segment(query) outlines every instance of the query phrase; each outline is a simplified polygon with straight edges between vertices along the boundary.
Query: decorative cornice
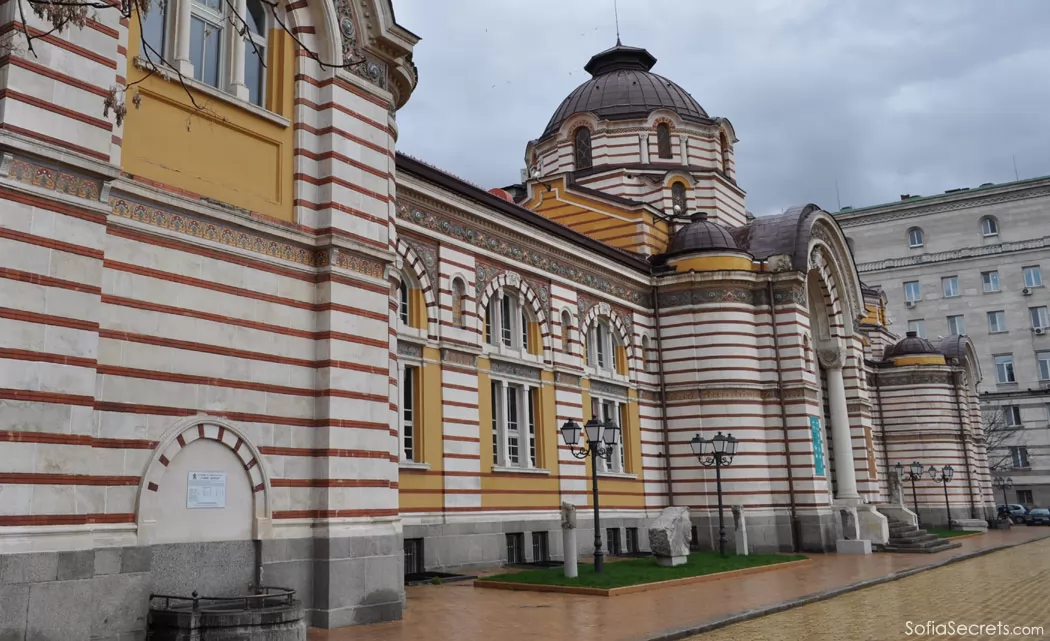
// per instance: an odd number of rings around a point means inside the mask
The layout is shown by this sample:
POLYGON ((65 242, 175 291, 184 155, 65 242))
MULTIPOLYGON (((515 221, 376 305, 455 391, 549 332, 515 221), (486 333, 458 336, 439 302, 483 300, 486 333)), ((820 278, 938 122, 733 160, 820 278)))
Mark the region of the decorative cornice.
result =
POLYGON ((397 353, 399 356, 403 356, 422 359, 423 355, 423 346, 401 340, 399 340, 397 344, 397 353))
POLYGON ((648 290, 629 286, 593 271, 579 268, 569 260, 562 260, 547 251, 526 247, 524 243, 509 240, 497 232, 484 230, 480 224, 468 224, 445 215, 411 207, 404 202, 398 202, 396 208, 398 218, 435 232, 492 252, 517 263, 521 263, 640 306, 649 307, 650 299, 648 290))
POLYGON ((1050 235, 1038 238, 1022 241, 1001 243, 978 247, 969 247, 955 250, 897 258, 858 264, 857 268, 859 272, 866 273, 925 264, 946 262, 976 258, 985 256, 1050 248, 1050 235))
POLYGON ((602 396, 609 396, 625 400, 628 398, 628 391, 626 387, 612 384, 603 381, 591 380, 590 385, 590 390, 592 394, 596 394, 602 396))
MULTIPOLYGON (((692 305, 727 303, 737 303, 755 306, 768 305, 768 293, 764 283, 755 283, 749 286, 734 286, 726 287, 724 283, 717 286, 698 287, 686 290, 661 291, 658 296, 660 307, 665 308, 692 305)), ((807 303, 805 290, 801 287, 793 287, 773 290, 776 305, 795 304, 805 308, 807 303)))
POLYGON ((879 385, 884 388, 889 387, 900 387, 934 385, 953 386, 951 372, 944 371, 926 372, 899 372, 883 370, 877 373, 879 380, 879 385))
POLYGON ((476 367, 476 356, 475 354, 444 348, 441 351, 442 362, 470 367, 476 367))
POLYGON ((555 374, 555 384, 570 386, 577 388, 581 387, 581 378, 580 376, 558 371, 555 374))

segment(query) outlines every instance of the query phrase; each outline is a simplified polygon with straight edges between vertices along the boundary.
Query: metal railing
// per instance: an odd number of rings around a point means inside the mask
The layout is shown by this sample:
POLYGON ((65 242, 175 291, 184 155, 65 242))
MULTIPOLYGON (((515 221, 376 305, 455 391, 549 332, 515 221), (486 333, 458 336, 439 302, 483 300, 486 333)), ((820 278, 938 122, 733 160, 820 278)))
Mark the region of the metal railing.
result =
POLYGON ((151 609, 166 611, 174 611, 185 610, 186 606, 190 605, 193 611, 200 611, 203 603, 204 609, 233 609, 238 607, 244 610, 259 609, 283 605, 293 605, 296 590, 281 587, 265 586, 256 587, 255 594, 230 597, 214 597, 200 596, 196 590, 189 597, 176 595, 156 594, 150 594, 149 600, 151 609), (163 600, 163 607, 154 607, 154 600, 163 600), (175 601, 175 608, 171 606, 175 601))

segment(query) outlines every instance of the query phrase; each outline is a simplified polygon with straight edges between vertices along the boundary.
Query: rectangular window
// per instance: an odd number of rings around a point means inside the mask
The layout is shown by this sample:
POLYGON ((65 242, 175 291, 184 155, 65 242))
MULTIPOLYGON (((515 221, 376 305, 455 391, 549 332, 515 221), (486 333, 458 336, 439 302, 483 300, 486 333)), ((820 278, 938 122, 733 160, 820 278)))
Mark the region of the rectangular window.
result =
POLYGON ((907 302, 916 302, 921 300, 921 293, 919 281, 904 282, 905 296, 907 302))
POLYGON ((917 319, 913 320, 908 320, 908 332, 915 332, 917 336, 925 338, 926 336, 925 324, 923 319, 917 319))
POLYGON ((407 283, 402 280, 399 290, 399 304, 398 308, 399 314, 399 319, 403 327, 409 327, 411 319, 410 310, 410 298, 409 289, 407 283))
POLYGON ((521 564, 525 562, 524 555, 524 533, 507 533, 506 539, 507 563, 512 565, 517 564, 521 564))
POLYGON ((506 384, 507 422, 506 426, 508 449, 508 458, 511 465, 520 465, 519 436, 519 396, 520 388, 506 384))
POLYGON ((1030 307, 1030 316, 1033 329, 1045 329, 1050 327, 1050 315, 1046 306, 1030 307))
POLYGON ((987 314, 989 329, 989 333, 999 333, 1007 331, 1005 316, 1005 312, 1001 310, 989 312, 987 314))
POLYGON ((264 107, 265 97, 266 49, 268 32, 266 11, 261 0, 247 0, 244 18, 248 28, 245 40, 245 83, 249 92, 249 100, 254 104, 264 107))
POLYGON ((501 465, 499 453, 501 448, 501 440, 499 426, 501 419, 501 407, 500 403, 501 391, 501 385, 495 381, 491 381, 491 393, 490 397, 491 401, 492 431, 492 443, 493 465, 496 466, 501 465))
POLYGON ((404 460, 414 462, 416 453, 416 435, 414 418, 415 414, 415 395, 417 367, 407 365, 404 369, 404 378, 402 382, 402 432, 404 460))
POLYGON ((1022 446, 1009 447, 1010 456, 1011 456, 1012 467, 1017 468, 1030 468, 1027 448, 1022 446))
POLYGON ((1020 407, 1016 405, 1007 405, 1003 407, 1003 411, 1005 426, 1013 428, 1018 428, 1023 425, 1021 415, 1020 407))
POLYGON ((1014 375, 1014 368, 1012 355, 998 355, 994 357, 996 370, 997 383, 1004 384, 1017 382, 1014 375))
POLYGON ((520 314, 521 340, 521 344, 522 350, 528 352, 530 348, 529 335, 529 321, 523 309, 520 314))
POLYGON ((511 347, 513 343, 512 318, 513 320, 512 309, 513 305, 510 297, 505 295, 500 298, 501 314, 501 334, 503 345, 511 347))
POLYGON ((549 549, 549 541, 548 532, 532 532, 532 556, 533 562, 545 562, 550 560, 549 549))
POLYGON ((964 316, 962 315, 947 316, 947 322, 949 331, 949 335, 956 336, 966 335, 964 316))
POLYGON ((607 357, 606 334, 604 326, 600 322, 596 324, 595 335, 595 348, 597 360, 597 366, 602 369, 606 369, 607 357))
POLYGON ((527 399, 528 435, 529 459, 532 467, 537 467, 536 430, 536 409, 538 404, 536 396, 539 391, 539 388, 530 388, 526 391, 527 399))
POLYGON ((1041 270, 1039 266, 1029 266, 1023 268, 1025 286, 1030 288, 1042 286, 1041 274, 1041 270))
POLYGON ((424 558, 424 541, 420 538, 414 539, 404 539, 404 573, 406 576, 416 574, 420 574, 425 571, 424 558))
POLYGON ((1040 381, 1050 381, 1050 351, 1036 352, 1039 371, 1040 381))
POLYGON ((144 58, 154 63, 160 63, 166 56, 165 46, 166 16, 166 10, 168 3, 161 0, 151 0, 148 11, 142 18, 142 43, 140 55, 144 58))
POLYGON ((193 66, 194 79, 219 89, 222 80, 221 73, 221 63, 224 19, 222 15, 223 4, 205 9, 203 4, 194 0, 190 28, 190 60, 193 66))
POLYGON ((948 277, 942 278, 942 286, 944 297, 956 297, 960 295, 959 285, 957 276, 948 277))
POLYGON ((607 546, 609 555, 618 556, 622 553, 619 528, 606 528, 606 534, 607 546))
POLYGON ((626 552, 629 554, 637 554, 640 552, 638 528, 634 527, 629 527, 625 529, 626 537, 626 552))
POLYGON ((982 272, 982 279, 983 291, 986 293, 1000 292, 1000 287, 999 276, 997 271, 982 272))
POLYGON ((1016 490, 1017 502, 1023 505, 1031 505, 1034 503, 1033 498, 1033 494, 1031 490, 1016 490))

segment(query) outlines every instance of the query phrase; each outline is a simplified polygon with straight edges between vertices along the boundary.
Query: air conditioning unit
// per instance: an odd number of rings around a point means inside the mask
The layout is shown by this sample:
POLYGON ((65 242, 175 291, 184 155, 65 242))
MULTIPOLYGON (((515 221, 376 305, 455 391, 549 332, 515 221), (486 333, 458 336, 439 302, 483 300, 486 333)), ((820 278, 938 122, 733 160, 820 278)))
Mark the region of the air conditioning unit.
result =
POLYGON ((1030 296, 1032 293, 1032 289, 1028 287, 1024 287, 1021 291, 1022 295, 1026 296, 1030 296))
POLYGON ((914 308, 916 305, 916 301, 906 301, 906 307, 910 309, 910 308, 914 308))
POLYGON ((1036 327, 1033 332, 1037 335, 1042 335, 1046 334, 1047 330, 1046 328, 1040 327, 1036 327))

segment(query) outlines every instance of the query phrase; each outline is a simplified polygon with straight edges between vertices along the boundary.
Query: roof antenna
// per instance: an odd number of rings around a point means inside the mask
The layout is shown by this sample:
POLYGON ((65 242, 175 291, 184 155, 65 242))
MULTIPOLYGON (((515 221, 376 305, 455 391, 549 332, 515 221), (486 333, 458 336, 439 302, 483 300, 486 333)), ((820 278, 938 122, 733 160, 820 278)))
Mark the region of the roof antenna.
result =
POLYGON ((618 0, 614 0, 614 11, 616 27, 617 42, 617 46, 622 46, 620 35, 620 31, 618 13, 618 0))

